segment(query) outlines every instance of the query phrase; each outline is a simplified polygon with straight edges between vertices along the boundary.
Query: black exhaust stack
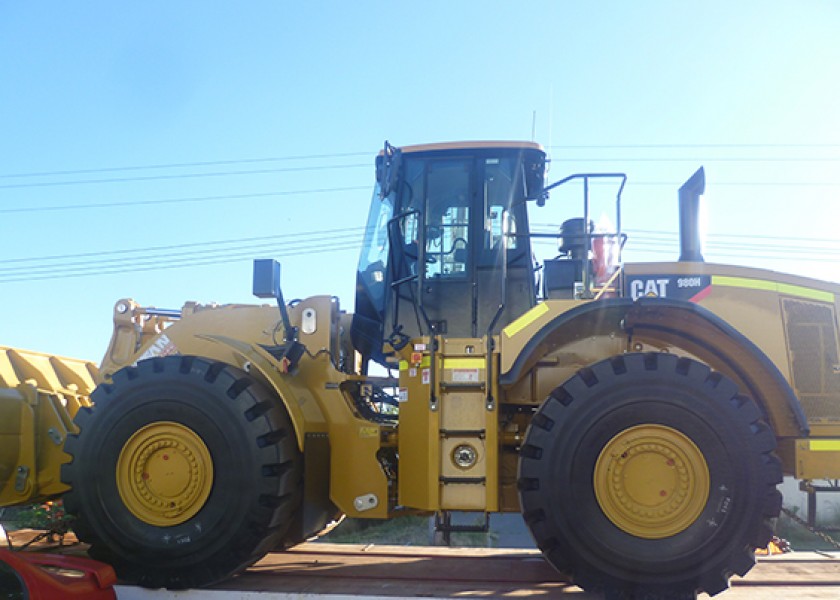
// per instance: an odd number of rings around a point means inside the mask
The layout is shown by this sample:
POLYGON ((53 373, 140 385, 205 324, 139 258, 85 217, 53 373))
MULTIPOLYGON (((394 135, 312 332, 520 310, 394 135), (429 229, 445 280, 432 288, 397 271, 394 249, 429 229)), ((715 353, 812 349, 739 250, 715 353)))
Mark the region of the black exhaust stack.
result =
POLYGON ((703 262, 699 225, 700 196, 705 192, 705 174, 702 165, 682 186, 679 190, 680 245, 681 251, 679 261, 694 262, 703 262))

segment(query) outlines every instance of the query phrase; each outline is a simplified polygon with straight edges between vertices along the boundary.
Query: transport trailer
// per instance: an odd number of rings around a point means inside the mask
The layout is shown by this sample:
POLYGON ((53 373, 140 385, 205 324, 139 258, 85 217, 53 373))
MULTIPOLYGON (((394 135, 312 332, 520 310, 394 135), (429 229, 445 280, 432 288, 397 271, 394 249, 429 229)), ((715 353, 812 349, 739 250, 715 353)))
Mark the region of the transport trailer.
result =
MULTIPOLYGON (((209 588, 185 590, 150 589, 122 584, 114 586, 119 600, 281 600, 289 599, 340 600, 355 598, 375 598, 385 600, 429 598, 541 598, 567 597, 573 600, 594 600, 603 598, 601 594, 585 591, 571 583, 557 580, 556 572, 543 560, 538 550, 495 548, 464 548, 316 543, 309 542, 283 552, 272 552, 237 577, 209 588)), ((757 557, 757 566, 743 578, 734 579, 726 598, 742 599, 834 600, 840 596, 840 552, 791 552, 757 557)), ((23 554, 39 554, 46 550, 73 555, 83 553, 86 547, 69 534, 63 547, 37 542, 23 554)), ((36 536, 36 532, 10 533, 14 546, 22 545, 36 536)))

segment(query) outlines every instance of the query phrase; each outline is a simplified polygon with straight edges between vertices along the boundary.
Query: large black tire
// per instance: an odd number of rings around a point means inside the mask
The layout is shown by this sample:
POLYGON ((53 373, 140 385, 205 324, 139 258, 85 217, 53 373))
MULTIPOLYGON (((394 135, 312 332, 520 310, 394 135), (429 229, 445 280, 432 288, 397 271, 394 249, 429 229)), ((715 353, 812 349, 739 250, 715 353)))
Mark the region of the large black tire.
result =
POLYGON ((553 566, 583 588, 617 598, 693 598, 699 590, 713 595, 727 588, 730 574, 744 575, 754 564, 754 548, 766 545, 773 532, 767 521, 778 516, 782 499, 775 485, 782 481, 781 463, 773 453, 777 443, 754 401, 740 393, 733 381, 695 361, 661 353, 617 356, 580 371, 546 399, 533 418, 520 453, 519 484, 522 513, 540 549, 553 566))
POLYGON ((210 585, 239 572, 279 544, 301 502, 301 460, 292 425, 281 402, 244 373, 228 365, 186 355, 151 359, 115 373, 112 383, 100 385, 93 394, 94 409, 81 409, 75 419, 81 433, 68 437, 65 448, 73 460, 62 468, 62 479, 73 488, 65 497, 66 511, 76 517, 72 527, 81 540, 90 544, 90 556, 113 565, 121 580, 149 587, 186 588, 210 585))

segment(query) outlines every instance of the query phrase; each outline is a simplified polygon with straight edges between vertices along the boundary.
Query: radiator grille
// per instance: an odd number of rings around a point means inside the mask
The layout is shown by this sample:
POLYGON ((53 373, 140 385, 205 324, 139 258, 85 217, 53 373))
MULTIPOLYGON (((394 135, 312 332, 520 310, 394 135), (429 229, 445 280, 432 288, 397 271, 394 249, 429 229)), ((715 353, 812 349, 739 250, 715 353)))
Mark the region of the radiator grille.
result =
POLYGON ((836 320, 834 307, 830 305, 783 298, 786 332, 794 386, 809 422, 822 421, 840 421, 840 360, 838 360, 838 346, 836 320))

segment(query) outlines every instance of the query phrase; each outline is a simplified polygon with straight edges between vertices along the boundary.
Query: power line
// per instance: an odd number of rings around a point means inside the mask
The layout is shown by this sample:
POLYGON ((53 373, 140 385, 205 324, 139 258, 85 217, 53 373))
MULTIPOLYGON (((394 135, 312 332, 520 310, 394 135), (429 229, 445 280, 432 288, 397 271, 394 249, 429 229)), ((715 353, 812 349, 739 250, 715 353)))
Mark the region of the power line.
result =
MULTIPOLYGON (((0 179, 62 176, 164 169, 224 166, 242 164, 260 164, 276 162, 303 160, 316 160, 373 156, 376 152, 366 151, 353 152, 230 159, 165 163, 154 163, 143 165, 136 165, 59 170, 37 171, 0 174, 0 179)), ((795 144, 790 143, 772 144, 624 144, 554 145, 546 146, 547 149, 571 150, 656 149, 792 149, 823 149, 840 148, 840 144, 829 143, 795 144)), ((779 157, 766 158, 762 157, 753 158, 741 157, 719 158, 630 158, 615 158, 579 159, 594 162, 685 161, 791 162, 824 161, 838 161, 838 157, 791 158, 779 157)))
MULTIPOLYGON (((255 253, 289 256, 361 249, 363 228, 344 228, 338 229, 303 232, 281 236, 265 236, 151 247, 95 253, 11 259, 6 262, 49 262, 53 263, 0 268, 0 283, 24 282, 57 278, 80 277, 162 269, 179 268, 227 263, 253 257, 255 253), (91 256, 119 257, 87 262, 77 260, 91 256), (168 250, 169 254, 154 254, 168 250)), ((704 249, 710 255, 772 260, 796 260, 802 262, 838 262, 840 247, 828 248, 821 246, 791 246, 783 242, 802 238, 763 238, 778 241, 776 245, 746 243, 737 236, 728 236, 735 238, 736 242, 723 242, 704 249)), ((679 245, 671 232, 643 230, 649 234, 635 239, 636 243, 625 248, 625 253, 673 254, 679 245)), ((555 240, 536 239, 533 244, 541 246, 555 245, 555 240)))
MULTIPOLYGON (((709 239, 702 250, 711 255, 780 260, 786 259, 813 262, 840 262, 840 244, 839 240, 774 237, 770 236, 747 236, 718 234, 717 239, 709 239), (762 243, 749 243, 752 238, 759 238, 762 243)), ((679 245, 679 239, 676 233, 646 230, 627 230, 629 236, 625 252, 650 252, 677 249, 679 245), (648 235, 637 235, 643 231, 648 235)), ((555 244, 554 240, 539 239, 538 245, 555 244)), ((535 227, 550 227, 550 225, 535 224, 535 227)), ((549 231, 542 233, 555 233, 559 228, 549 231)))
POLYGON ((718 158, 708 157, 639 157, 629 158, 625 157, 603 158, 579 157, 563 157, 561 162, 604 163, 653 162, 682 162, 705 163, 731 162, 778 163, 815 162, 840 162, 840 157, 797 157, 793 158, 777 157, 722 157, 718 158))
MULTIPOLYGON (((725 257, 739 259, 785 261, 808 263, 840 263, 840 249, 831 253, 815 254, 811 252, 804 255, 793 255, 783 250, 776 253, 762 253, 761 249, 755 249, 745 248, 737 250, 730 250, 704 247, 703 252, 707 259, 711 257, 725 257)), ((676 256, 679 250, 679 244, 663 242, 657 243, 643 242, 625 246, 623 256, 638 254, 652 254, 676 256)), ((536 244, 542 246, 550 245, 552 240, 539 240, 536 244)))
MULTIPOLYGON (((0 208, 0 214, 33 213, 42 212, 63 211, 134 206, 155 205, 226 200, 263 198, 321 193, 347 192, 364 190, 368 190, 371 186, 351 186, 345 187, 295 190, 239 194, 141 200, 90 203, 84 204, 72 204, 32 207, 0 208)), ((715 182, 710 184, 714 186, 791 186, 814 187, 835 187, 840 186, 840 182, 715 182)), ((627 187, 640 186, 671 186, 678 187, 681 183, 662 181, 635 182, 631 180, 627 187)), ((590 185, 615 185, 601 182, 591 182, 590 185)))
POLYGON ((706 143, 669 143, 643 144, 595 144, 573 145, 557 145, 547 146, 547 148, 558 149, 727 149, 731 148, 738 149, 745 149, 772 148, 776 149, 827 148, 840 148, 840 144, 836 143, 706 143))
MULTIPOLYGON (((353 227, 282 234, 267 236, 257 236, 224 240, 215 240, 204 242, 197 242, 115 250, 70 254, 4 259, 4 263, 15 263, 49 261, 85 258, 95 256, 99 257, 113 255, 120 255, 177 250, 188 248, 199 248, 211 246, 271 241, 278 242, 288 238, 303 238, 315 236, 327 237, 352 232, 361 239, 361 234, 367 228, 361 227, 353 227)), ((0 267, 0 271, 9 269, 0 267)))
POLYGON ((220 172, 200 173, 191 173, 164 175, 96 179, 70 180, 47 182, 36 182, 0 185, 0 189, 14 189, 44 187, 131 182, 161 180, 170 180, 194 178, 234 176, 291 172, 296 172, 365 167, 369 168, 370 164, 324 165, 270 169, 266 169, 220 172))
POLYGON ((371 186, 352 186, 354 187, 328 188, 297 190, 226 195, 173 198, 154 200, 138 200, 119 202, 105 202, 85 204, 58 205, 39 207, 4 208, 0 210, 0 214, 45 212, 71 210, 80 210, 96 208, 110 208, 132 206, 153 205, 240 199, 249 199, 310 194, 369 190, 371 186))
POLYGON ((357 250, 361 247, 366 227, 354 227, 312 231, 270 236, 257 236, 227 240, 220 240, 107 251, 7 259, 6 263, 18 263, 15 267, 0 267, 0 283, 24 282, 60 278, 107 275, 129 272, 218 264, 251 258, 256 254, 270 254, 276 257, 336 251, 357 250), (95 255, 101 259, 92 261, 81 260, 95 255))
MULTIPOLYGON (((747 238, 786 242, 807 242, 805 243, 817 242, 835 244, 840 243, 837 238, 826 238, 775 236, 756 234, 730 234, 710 233, 707 237, 723 239, 727 238, 740 239, 747 238)), ((636 229, 629 229, 628 233, 652 235, 671 236, 678 236, 678 232, 654 230, 636 229)), ((545 224, 549 227, 553 226, 560 227, 555 225, 545 224)))
MULTIPOLYGON (((221 258, 214 258, 206 260, 178 260, 162 264, 158 262, 154 264, 144 263, 133 265, 129 268, 128 272, 156 271, 192 267, 198 267, 236 262, 253 258, 253 254, 249 253, 221 258)), ((127 270, 125 265, 104 270, 82 269, 31 276, 12 277, 6 278, 0 277, 0 284, 75 278, 126 274, 127 270)), ((335 252, 358 249, 362 246, 359 242, 351 244, 323 246, 285 252, 275 253, 275 258, 305 254, 318 254, 328 252, 335 252)))
MULTIPOLYGON (((752 187, 835 187, 840 186, 840 181, 825 181, 821 182, 807 181, 802 182, 788 181, 732 181, 728 182, 724 181, 714 181, 709 183, 709 187, 743 187, 747 186, 752 187)), ((671 186, 678 188, 685 182, 665 181, 638 181, 628 180, 627 187, 654 186, 671 186)), ((605 182, 592 181, 589 186, 602 185, 611 185, 605 182)))
MULTIPOLYGON (((829 256, 810 256, 806 257, 796 256, 764 254, 745 254, 741 252, 722 252, 704 249, 703 253, 708 262, 710 257, 721 258, 726 258, 781 261, 801 263, 831 263, 836 264, 840 263, 840 258, 829 256)), ((646 253, 659 254, 664 254, 675 256, 677 247, 672 249, 663 247, 635 247, 624 250, 625 256, 629 250, 631 254, 642 254, 646 253)))
MULTIPOLYGON (((716 239, 725 240, 729 238, 737 241, 747 239, 757 239, 768 240, 781 243, 794 242, 803 242, 810 243, 814 242, 834 244, 840 244, 840 240, 833 238, 822 238, 783 236, 775 236, 756 234, 733 234, 711 233, 706 236, 711 239, 716 239)), ((674 238, 678 238, 679 233, 675 231, 655 230, 630 228, 622 230, 627 234, 633 236, 661 236, 674 238)), ((540 229, 542 233, 557 233, 560 228, 560 224, 553 223, 533 222, 530 227, 540 229)))
POLYGON ((77 268, 108 268, 115 265, 130 268, 145 261, 161 261, 184 260, 195 257, 202 258, 231 255, 241 256, 243 251, 251 255, 262 252, 278 250, 320 248, 324 243, 351 242, 361 244, 361 238, 356 232, 330 236, 328 241, 324 238, 313 238, 287 242, 275 240, 261 243, 205 248, 160 254, 160 250, 142 250, 131 256, 104 258, 95 261, 65 260, 51 259, 48 264, 31 264, 23 266, 0 267, 0 277, 22 273, 29 273, 54 269, 77 268))
POLYGON ((348 153, 302 155, 279 157, 252 158, 172 163, 161 163, 144 165, 92 168, 69 170, 61 170, 19 173, 0 174, 0 179, 57 176, 129 171, 161 169, 216 166, 243 164, 252 164, 298 160, 313 160, 368 156, 372 157, 373 153, 363 152, 351 152, 348 153))

